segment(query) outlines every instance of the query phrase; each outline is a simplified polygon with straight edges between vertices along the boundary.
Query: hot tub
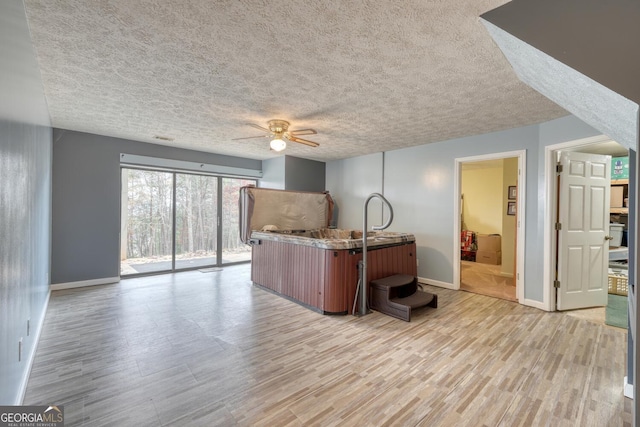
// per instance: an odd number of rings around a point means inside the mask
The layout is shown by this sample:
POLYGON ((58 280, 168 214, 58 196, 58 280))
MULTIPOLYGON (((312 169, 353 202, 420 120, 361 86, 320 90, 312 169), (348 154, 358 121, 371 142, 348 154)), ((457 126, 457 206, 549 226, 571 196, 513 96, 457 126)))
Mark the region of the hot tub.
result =
MULTIPOLYGON (((251 278, 254 284, 271 291, 323 314, 351 314, 358 278, 358 263, 362 258, 362 231, 333 229, 326 227, 331 218, 333 203, 328 193, 306 193, 245 187, 241 191, 240 205, 242 221, 241 234, 244 241, 252 245, 251 278), (265 209, 272 213, 266 214, 265 209)), ((369 232, 367 237, 368 255, 367 282, 395 274, 417 275, 417 270, 415 237, 410 233, 384 232, 369 232)))

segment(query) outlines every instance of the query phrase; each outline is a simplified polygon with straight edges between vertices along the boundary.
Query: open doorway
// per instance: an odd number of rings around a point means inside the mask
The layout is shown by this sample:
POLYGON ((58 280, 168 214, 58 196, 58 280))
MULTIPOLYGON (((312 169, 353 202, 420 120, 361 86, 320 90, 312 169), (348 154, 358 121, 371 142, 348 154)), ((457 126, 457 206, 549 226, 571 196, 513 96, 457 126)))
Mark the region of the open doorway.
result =
POLYGON ((523 262, 521 260, 524 237, 520 225, 524 223, 524 174, 525 152, 514 152, 456 159, 456 170, 458 197, 455 212, 461 221, 457 221, 456 246, 454 277, 454 288, 476 293, 513 301, 521 301, 522 285, 520 281, 523 262))
MULTIPOLYGON (((545 247, 549 255, 545 262, 545 292, 549 293, 549 310, 571 310, 570 315, 613 326, 626 327, 626 286, 628 282, 628 261, 627 238, 629 193, 628 184, 628 150, 607 137, 603 136, 549 146, 546 151, 547 206, 545 220, 545 247), (598 157, 607 156, 606 196, 602 235, 597 241, 592 241, 598 234, 594 220, 589 220, 585 227, 590 227, 587 233, 577 233, 575 227, 565 224, 567 216, 571 217, 568 199, 575 198, 565 191, 563 180, 565 171, 557 172, 555 164, 573 156, 584 157, 589 170, 597 169, 598 157), (571 252, 579 255, 581 246, 591 252, 588 268, 576 268, 570 260, 571 252), (580 291, 572 282, 588 287, 581 292, 595 296, 601 288, 602 298, 581 299, 580 291), (563 234, 570 228, 574 235, 563 242, 563 234), (604 259, 596 262, 594 257, 599 251, 604 259), (566 293, 572 287, 573 295, 566 293), (620 309, 625 313, 616 313, 620 309), (600 269, 597 264, 604 264, 600 269)), ((584 215, 590 216, 588 208, 581 208, 577 219, 584 220, 584 215)), ((585 200, 586 207, 597 205, 594 201, 585 200)), ((598 188, 589 190, 590 197, 599 192, 598 188)))

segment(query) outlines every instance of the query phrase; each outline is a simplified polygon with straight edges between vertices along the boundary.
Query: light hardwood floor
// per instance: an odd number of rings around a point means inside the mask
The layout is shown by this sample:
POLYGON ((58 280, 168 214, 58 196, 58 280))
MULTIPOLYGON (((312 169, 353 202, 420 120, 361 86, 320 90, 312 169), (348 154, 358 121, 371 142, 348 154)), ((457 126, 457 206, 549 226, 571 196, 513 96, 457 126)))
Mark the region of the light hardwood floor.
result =
MULTIPOLYGON (((516 292, 516 288, 513 283, 513 279, 504 277, 500 275, 501 266, 485 264, 468 261, 461 261, 460 268, 461 273, 460 284, 460 290, 512 301, 517 301, 516 292)), ((605 324, 606 312, 606 307, 591 308, 566 311, 566 315, 577 317, 601 324, 605 324)))
POLYGON ((429 287, 438 297, 439 307, 415 312, 410 324, 375 312, 364 317, 324 316, 251 285, 248 266, 243 264, 212 273, 193 272, 124 280, 120 284, 53 292, 23 404, 64 404, 67 425, 172 426, 252 425, 429 426, 631 426, 630 402, 622 396, 627 333, 560 313, 547 313, 511 302, 469 293, 429 287))

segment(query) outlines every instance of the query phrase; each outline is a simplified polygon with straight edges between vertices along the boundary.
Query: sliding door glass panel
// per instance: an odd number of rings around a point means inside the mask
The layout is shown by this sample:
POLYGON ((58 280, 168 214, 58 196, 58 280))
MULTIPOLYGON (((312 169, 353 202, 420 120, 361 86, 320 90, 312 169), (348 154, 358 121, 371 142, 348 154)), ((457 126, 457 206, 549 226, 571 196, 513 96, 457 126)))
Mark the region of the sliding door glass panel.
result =
POLYGON ((255 180, 228 178, 222 178, 222 242, 221 246, 222 250, 222 263, 224 264, 251 260, 251 247, 242 243, 239 234, 239 209, 238 205, 239 199, 239 191, 242 186, 256 184, 255 180))
POLYGON ((173 174, 165 172, 141 170, 122 168, 122 199, 121 258, 121 276, 133 274, 150 273, 164 271, 172 270, 173 222, 173 174))
POLYGON ((178 173, 176 177, 176 212, 175 269, 193 268, 216 265, 217 261, 217 208, 218 178, 209 176, 184 174, 178 173))

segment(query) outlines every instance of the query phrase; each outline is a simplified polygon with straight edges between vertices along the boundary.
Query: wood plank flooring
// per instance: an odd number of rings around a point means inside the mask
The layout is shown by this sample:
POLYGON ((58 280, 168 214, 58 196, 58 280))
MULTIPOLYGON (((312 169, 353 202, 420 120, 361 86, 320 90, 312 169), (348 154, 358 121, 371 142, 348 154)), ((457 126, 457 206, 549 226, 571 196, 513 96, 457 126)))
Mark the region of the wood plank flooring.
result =
POLYGON ((53 292, 23 404, 64 404, 67 425, 180 426, 316 426, 631 426, 631 401, 623 397, 623 378, 625 374, 626 332, 560 313, 547 313, 510 302, 470 293, 427 287, 438 296, 439 308, 415 311, 410 324, 375 312, 361 318, 350 316, 324 316, 251 285, 248 264, 212 273, 191 272, 124 280, 119 284, 53 292))

